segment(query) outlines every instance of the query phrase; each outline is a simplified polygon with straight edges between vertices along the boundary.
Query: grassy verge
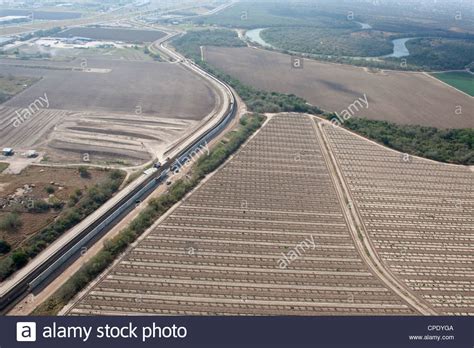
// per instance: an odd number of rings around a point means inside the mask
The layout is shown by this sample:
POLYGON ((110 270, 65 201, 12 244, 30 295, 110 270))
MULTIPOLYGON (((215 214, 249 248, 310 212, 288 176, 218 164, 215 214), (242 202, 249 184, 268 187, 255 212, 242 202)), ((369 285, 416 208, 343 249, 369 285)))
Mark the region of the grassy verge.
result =
POLYGON ((84 288, 101 273, 133 242, 161 216, 189 192, 198 185, 205 176, 215 170, 249 138, 264 122, 264 117, 260 115, 253 115, 242 118, 239 129, 228 134, 226 142, 222 142, 213 148, 208 156, 202 156, 194 166, 190 178, 177 180, 170 188, 168 192, 158 198, 151 200, 147 208, 140 213, 138 217, 133 220, 128 227, 123 230, 115 237, 105 243, 102 250, 82 267, 45 302, 35 309, 33 315, 55 315, 79 292, 84 288))
POLYGON ((124 178, 124 173, 118 170, 114 170, 109 173, 107 180, 91 187, 87 191, 82 197, 78 197, 74 205, 66 209, 56 220, 33 237, 29 239, 21 246, 11 251, 11 253, 0 260, 0 281, 3 281, 16 271, 22 268, 33 258, 65 232, 76 225, 93 212, 109 199, 119 188, 124 178))
POLYGON ((474 75, 468 72, 446 72, 442 73, 437 73, 431 74, 436 78, 452 86, 457 89, 466 93, 474 97, 474 75))
POLYGON ((0 162, 0 173, 1 173, 6 169, 9 167, 9 163, 0 162))
POLYGON ((3 75, 5 74, 0 74, 0 104, 6 101, 14 96, 32 85, 39 80, 39 78, 31 77, 19 76, 15 76, 11 74, 3 75))

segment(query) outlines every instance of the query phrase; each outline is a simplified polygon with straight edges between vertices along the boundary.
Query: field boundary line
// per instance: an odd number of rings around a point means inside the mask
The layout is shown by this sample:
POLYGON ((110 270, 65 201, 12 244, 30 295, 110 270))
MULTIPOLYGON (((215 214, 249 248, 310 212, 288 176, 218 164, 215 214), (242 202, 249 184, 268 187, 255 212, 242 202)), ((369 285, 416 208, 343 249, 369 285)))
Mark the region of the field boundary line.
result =
MULTIPOLYGON (((347 132, 354 136, 358 137, 366 141, 390 151, 394 152, 400 155, 407 154, 400 151, 389 147, 379 143, 374 140, 364 137, 364 136, 344 127, 338 127, 340 129, 347 132)), ((425 161, 428 161, 440 165, 453 166, 459 168, 465 168, 470 170, 474 172, 474 165, 469 165, 450 163, 442 162, 427 158, 416 155, 409 154, 410 157, 425 161)), ((330 121, 318 115, 304 113, 303 115, 318 119, 318 120, 327 125, 334 126, 330 121)))
MULTIPOLYGON (((65 306, 59 311, 58 315, 65 315, 69 314, 76 304, 80 301, 96 287, 101 281, 107 277, 118 264, 128 255, 132 249, 139 246, 151 232, 155 229, 178 208, 187 201, 188 198, 205 184, 209 180, 232 160, 263 128, 268 122, 270 118, 268 117, 258 130, 253 133, 239 148, 236 152, 229 157, 224 163, 211 173, 207 174, 196 187, 189 192, 178 202, 159 218, 128 247, 124 251, 120 256, 116 258, 112 264, 108 267, 86 287, 80 292, 65 306)), ((222 136, 226 136, 227 132, 222 134, 222 136)), ((232 124, 230 126, 232 129, 232 124)))
POLYGON ((437 315, 437 312, 408 289, 402 281, 395 277, 379 258, 356 208, 355 204, 348 205, 350 202, 354 202, 346 185, 336 159, 333 154, 329 145, 321 123, 312 119, 314 131, 326 162, 345 218, 354 243, 361 257, 366 263, 370 270, 390 289, 410 306, 423 315, 437 315), (347 200, 347 204, 343 203, 347 200))
POLYGON ((446 86, 459 92, 465 95, 470 98, 474 99, 474 96, 472 96, 461 90, 439 79, 432 75, 431 74, 433 73, 423 72, 422 74, 439 82, 446 86))
MULTIPOLYGON (((245 32, 252 29, 244 29, 243 32, 243 36, 238 35, 241 40, 245 43, 247 48, 265 51, 275 53, 281 54, 287 56, 297 56, 297 57, 307 61, 313 61, 324 64, 336 65, 350 67, 356 69, 361 69, 368 73, 367 69, 370 69, 374 67, 360 66, 351 64, 319 59, 316 57, 304 56, 305 52, 288 51, 289 53, 283 52, 283 49, 277 47, 272 49, 261 45, 252 41, 247 40, 245 37, 245 32)), ((374 68, 381 73, 386 72, 394 72, 412 74, 428 74, 432 73, 455 72, 462 72, 464 71, 474 75, 474 73, 467 70, 458 70, 436 71, 431 71, 429 72, 421 70, 407 70, 384 68, 374 68)), ((239 34, 238 29, 233 29, 239 34)), ((470 95, 467 96, 471 97, 470 95)))

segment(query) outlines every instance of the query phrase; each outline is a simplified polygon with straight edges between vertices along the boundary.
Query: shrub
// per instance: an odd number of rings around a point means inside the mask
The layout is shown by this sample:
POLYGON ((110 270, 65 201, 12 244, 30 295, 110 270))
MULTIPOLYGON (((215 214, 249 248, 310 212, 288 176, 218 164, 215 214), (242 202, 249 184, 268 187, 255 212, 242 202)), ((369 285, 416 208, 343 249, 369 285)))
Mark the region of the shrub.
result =
POLYGON ((28 211, 34 213, 41 213, 49 211, 50 207, 50 205, 46 202, 42 200, 35 200, 32 205, 28 207, 28 211))
POLYGON ((370 120, 362 118, 352 118, 345 122, 344 126, 360 134, 401 152, 409 154, 423 157, 438 161, 466 165, 474 165, 474 129, 439 129, 430 127, 411 125, 400 125, 386 121, 370 120))
MULTIPOLYGON (((76 190, 74 194, 77 196, 84 196, 77 206, 68 209, 50 225, 42 230, 32 238, 27 241, 21 250, 14 250, 20 252, 16 256, 16 261, 13 260, 13 253, 0 261, 0 281, 2 281, 7 277, 25 264, 30 259, 46 248, 49 244, 55 240, 66 231, 71 228, 91 213, 112 196, 119 187, 125 175, 119 171, 112 171, 109 176, 104 182, 97 184, 90 188, 83 194, 80 190, 76 190), (26 261, 19 256, 26 255, 26 261)), ((60 208, 64 203, 54 198, 52 201, 53 207, 60 208)), ((11 221, 13 213, 8 216, 9 221, 8 226, 14 225, 18 226, 18 222, 13 224, 11 221)), ((16 219, 19 219, 16 213, 16 219)))
POLYGON ((6 231, 9 232, 14 232, 21 228, 23 224, 21 220, 19 215, 16 213, 10 213, 3 217, 0 221, 0 230, 6 231))
POLYGON ((109 175, 110 179, 111 179, 115 181, 116 180, 121 180, 119 179, 123 178, 123 173, 119 170, 112 170, 109 175))
POLYGON ((0 254, 4 254, 8 253, 11 249, 11 247, 6 241, 2 240, 0 240, 0 254))
POLYGON ((64 204, 62 201, 55 197, 51 197, 49 200, 49 203, 51 207, 55 210, 61 210, 63 208, 64 204))
POLYGON ((55 192, 55 188, 51 185, 49 185, 45 187, 45 191, 49 194, 53 194, 55 192))
POLYGON ((12 258, 7 256, 6 258, 0 259, 0 279, 6 279, 9 275, 13 273, 15 269, 14 264, 12 258))
POLYGON ((87 167, 82 166, 78 168, 78 171, 81 178, 90 178, 91 176, 90 172, 89 172, 87 167))
POLYGON ((11 258, 14 264, 17 268, 24 266, 28 261, 28 256, 24 250, 20 249, 17 249, 19 250, 16 250, 12 253, 11 258))

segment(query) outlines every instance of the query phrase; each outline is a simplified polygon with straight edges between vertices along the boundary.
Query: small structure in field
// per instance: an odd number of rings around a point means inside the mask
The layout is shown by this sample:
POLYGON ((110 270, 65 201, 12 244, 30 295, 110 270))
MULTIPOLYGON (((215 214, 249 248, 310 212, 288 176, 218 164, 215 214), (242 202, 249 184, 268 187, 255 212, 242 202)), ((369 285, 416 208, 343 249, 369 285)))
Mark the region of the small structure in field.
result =
POLYGON ((2 152, 4 156, 13 156, 14 154, 14 152, 13 148, 3 148, 2 152))
POLYGON ((33 150, 28 150, 25 154, 26 157, 29 158, 36 158, 38 155, 37 151, 33 150))

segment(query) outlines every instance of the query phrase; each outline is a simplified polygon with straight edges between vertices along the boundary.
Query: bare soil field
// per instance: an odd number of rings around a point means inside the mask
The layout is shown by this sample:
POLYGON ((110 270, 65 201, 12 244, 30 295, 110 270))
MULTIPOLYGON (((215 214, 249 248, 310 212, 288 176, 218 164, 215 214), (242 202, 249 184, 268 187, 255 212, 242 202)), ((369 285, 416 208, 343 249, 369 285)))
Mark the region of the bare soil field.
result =
POLYGON ((233 159, 200 187, 166 218, 157 225, 98 282, 75 303, 69 313, 75 315, 93 314, 104 315, 145 314, 182 315, 315 315, 416 314, 411 308, 372 274, 360 257, 349 232, 314 130, 309 117, 278 116, 273 118, 233 159))
POLYGON ((155 156, 162 158, 170 146, 196 126, 199 122, 190 120, 166 118, 159 118, 149 115, 125 115, 103 114, 96 113, 92 114, 86 114, 82 113, 78 118, 70 117, 55 128, 48 138, 48 142, 45 148, 49 155, 49 159, 55 162, 68 161, 81 161, 83 156, 87 154, 92 162, 99 163, 130 165, 138 165, 151 159, 155 156))
POLYGON ((0 106, 0 146, 5 147, 13 147, 17 152, 21 150, 27 150, 40 143, 45 141, 48 134, 65 117, 73 113, 60 110, 47 110, 43 109, 38 111, 29 119, 22 123, 17 127, 13 126, 17 115, 16 111, 20 109, 0 106))
POLYGON ((0 74, 3 72, 21 76, 31 76, 42 79, 34 85, 18 94, 0 107, 0 145, 6 147, 14 147, 17 152, 32 149, 45 152, 49 161, 64 163, 82 163, 84 154, 92 163, 134 165, 142 164, 157 155, 161 157, 168 148, 214 110, 219 102, 208 83, 177 65, 151 62, 129 62, 113 60, 88 58, 67 62, 0 60, 0 74), (14 122, 28 109, 31 116, 22 122, 14 122), (39 110, 31 108, 32 102, 39 106, 39 110))
POLYGON ((0 61, 0 74, 10 74, 22 76, 43 76, 42 80, 10 100, 3 105, 16 108, 26 107, 38 98, 46 93, 48 97, 51 109, 81 111, 115 112, 133 114, 138 110, 143 114, 151 114, 161 117, 200 120, 211 112, 214 106, 214 93, 208 85, 201 79, 190 73, 180 66, 151 62, 123 62, 115 60, 107 60, 89 58, 85 60, 77 59, 69 63, 48 64, 32 62, 25 63, 23 68, 20 61, 4 60, 0 61), (82 66, 96 71, 80 70, 82 66))
POLYGON ((101 41, 103 47, 97 47, 96 44, 99 45, 98 41, 91 43, 91 46, 82 46, 72 47, 65 44, 58 44, 51 46, 51 38, 39 40, 33 42, 28 42, 22 45, 18 46, 13 50, 8 51, 9 56, 21 59, 25 57, 34 59, 40 56, 45 57, 56 62, 61 61, 71 61, 74 59, 88 59, 92 58, 106 60, 141 61, 154 61, 152 57, 144 52, 144 45, 126 44, 116 44, 111 41, 101 41))
POLYGON ((101 181, 107 176, 107 172, 99 170, 89 169, 90 178, 82 178, 79 174, 78 169, 56 168, 37 166, 30 166, 18 175, 14 175, 0 174, 0 219, 15 211, 18 212, 22 225, 18 230, 11 232, 0 230, 0 240, 5 240, 14 248, 27 238, 35 234, 50 223, 61 213, 62 209, 34 213, 28 211, 27 207, 33 207, 36 202, 41 200, 46 202, 51 199, 67 202, 70 196, 75 190, 79 189, 84 192, 88 188, 101 181), (51 194, 47 192, 47 188, 54 190, 51 194))
POLYGON ((0 27, 0 35, 2 36, 19 35, 17 34, 28 33, 33 31, 42 30, 48 30, 57 27, 65 27, 78 26, 83 25, 83 26, 92 24, 97 23, 98 20, 105 21, 116 19, 124 14, 115 13, 110 14, 106 14, 90 16, 83 16, 79 18, 58 20, 49 20, 29 22, 23 23, 19 23, 13 26, 6 26, 0 27))
POLYGON ((294 94, 304 98, 309 102, 326 110, 340 113, 345 110, 359 98, 367 96, 368 108, 362 107, 353 115, 405 124, 412 124, 445 128, 474 128, 474 99, 422 73, 397 72, 393 71, 372 72, 364 68, 305 60, 301 69, 293 68, 290 55, 287 55, 258 49, 246 48, 206 47, 206 60, 214 66, 247 84, 260 89, 294 94))
POLYGON ((70 111, 50 109, 42 109, 37 112, 28 120, 15 127, 13 121, 18 109, 0 106, 0 147, 13 147, 18 154, 33 149, 45 153, 47 162, 62 163, 84 163, 84 161, 101 164, 140 165, 157 155, 161 158, 168 147, 197 125, 197 121, 181 119, 161 118, 149 115, 74 112, 70 111))
POLYGON ((75 299, 68 311, 72 315, 114 315, 147 314, 180 315, 312 315, 411 314, 418 313, 403 301, 407 292, 426 303, 436 315, 473 315, 473 285, 474 172, 468 167, 442 164, 423 159, 408 157, 327 123, 319 133, 308 116, 295 114, 276 116, 223 167, 157 224, 90 288, 75 299), (395 294, 377 277, 362 259, 363 250, 355 247, 355 237, 351 237, 342 206, 349 206, 359 216, 368 238, 382 264, 407 289, 395 294), (337 180, 324 154, 325 143, 349 190, 347 200, 336 193, 337 180))
POLYGON ((388 149, 333 126, 327 126, 323 128, 329 139, 330 146, 352 196, 353 206, 359 213, 373 245, 382 260, 395 275, 405 283, 407 287, 430 304, 436 312, 445 315, 474 315, 474 171, 467 167, 442 164, 427 160, 408 156, 388 149))
POLYGON ((79 27, 66 30, 55 36, 62 37, 73 37, 77 36, 81 37, 85 37, 97 40, 107 40, 129 42, 153 42, 165 36, 164 32, 156 30, 143 30, 123 28, 107 28, 99 27, 101 28, 87 27, 79 27))

